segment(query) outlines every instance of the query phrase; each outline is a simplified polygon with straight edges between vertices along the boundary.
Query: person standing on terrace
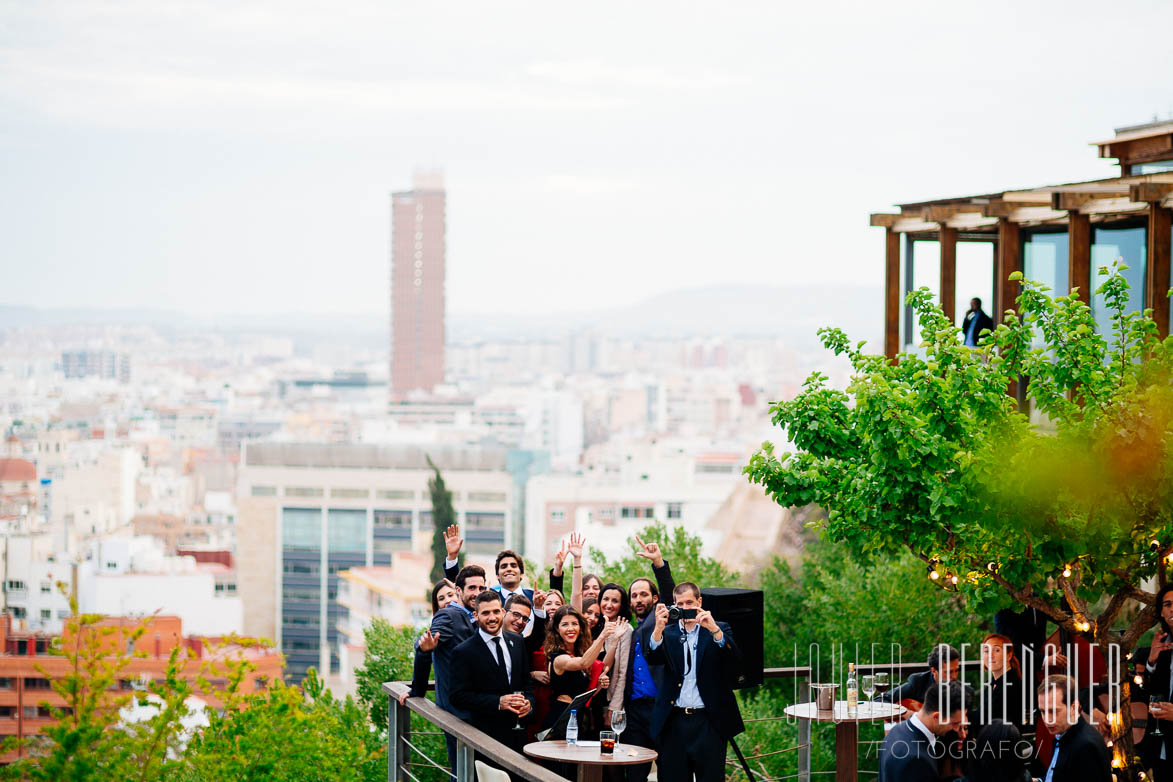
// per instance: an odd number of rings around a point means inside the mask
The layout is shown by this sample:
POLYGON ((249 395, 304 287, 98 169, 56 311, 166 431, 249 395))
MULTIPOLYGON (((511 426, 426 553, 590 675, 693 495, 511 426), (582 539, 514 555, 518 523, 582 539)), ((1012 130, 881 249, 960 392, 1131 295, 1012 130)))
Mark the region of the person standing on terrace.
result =
POLYGON ((980 298, 974 297, 970 302, 970 310, 966 313, 962 326, 962 331, 964 338, 964 344, 969 347, 977 347, 983 331, 988 330, 992 331, 994 327, 993 319, 982 310, 982 303, 980 298))

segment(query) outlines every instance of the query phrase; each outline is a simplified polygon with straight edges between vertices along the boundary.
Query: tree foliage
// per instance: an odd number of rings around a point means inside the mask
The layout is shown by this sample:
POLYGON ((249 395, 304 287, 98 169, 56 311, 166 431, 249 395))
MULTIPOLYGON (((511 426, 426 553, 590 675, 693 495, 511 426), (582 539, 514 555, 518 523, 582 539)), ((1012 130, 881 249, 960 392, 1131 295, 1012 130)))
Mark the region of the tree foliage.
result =
POLYGON ((657 543, 666 561, 671 565, 673 576, 677 583, 690 580, 703 588, 711 586, 734 586, 740 581, 740 575, 716 559, 702 556, 702 541, 698 536, 690 535, 682 526, 668 527, 662 522, 656 521, 642 528, 637 535, 626 538, 630 553, 614 561, 610 561, 599 549, 591 546, 589 550, 594 572, 605 582, 613 582, 627 586, 636 578, 652 576, 651 567, 648 559, 636 554, 642 550, 636 540, 637 536, 646 543, 657 543))
POLYGON ((1112 334, 1097 334, 1091 309, 1077 294, 1052 297, 1046 286, 1013 275, 1022 285, 1017 307, 974 349, 966 348, 926 288, 908 295, 924 334, 923 355, 903 354, 895 362, 865 352, 837 328, 819 331, 825 347, 850 359, 854 374, 845 392, 828 388, 824 375, 812 374, 795 399, 772 405, 773 422, 784 428, 795 452, 780 454, 766 442, 745 471, 782 505, 819 504, 829 512, 825 527, 831 538, 855 550, 890 556, 909 550, 939 574, 938 584, 967 596, 982 613, 1017 603, 1037 607, 1066 629, 1100 643, 1118 640, 1127 651, 1153 622, 1152 595, 1138 588, 1149 577, 1166 583, 1166 557, 1173 552, 1173 488, 1170 425, 1173 420, 1173 340, 1160 341, 1150 313, 1127 313, 1128 285, 1116 267, 1100 269, 1102 298, 1111 312, 1112 334), (1045 422, 1036 426, 1008 392, 1022 378, 1024 397, 1045 422))
POLYGON ((410 627, 394 627, 383 618, 376 618, 364 631, 365 656, 363 664, 355 670, 358 699, 367 710, 370 721, 377 729, 385 731, 388 723, 388 697, 382 690, 382 683, 396 681, 410 681, 413 673, 415 630, 410 627))

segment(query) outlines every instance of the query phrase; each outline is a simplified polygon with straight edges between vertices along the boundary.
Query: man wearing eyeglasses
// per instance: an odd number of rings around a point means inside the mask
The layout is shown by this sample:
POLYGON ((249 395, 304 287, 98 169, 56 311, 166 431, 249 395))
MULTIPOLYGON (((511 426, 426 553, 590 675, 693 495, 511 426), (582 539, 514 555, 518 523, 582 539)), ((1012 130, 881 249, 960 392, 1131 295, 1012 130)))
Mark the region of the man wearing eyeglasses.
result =
POLYGON ((525 637, 525 646, 527 653, 532 653, 542 646, 545 639, 545 632, 546 612, 539 607, 544 603, 544 592, 536 591, 534 597, 534 603, 538 604, 537 609, 525 595, 513 594, 505 603, 505 626, 509 631, 520 634, 533 619, 533 625, 531 634, 525 637))
POLYGON ((683 612, 680 620, 669 625, 669 608, 661 603, 655 607, 655 622, 646 653, 647 663, 664 665, 663 686, 659 687, 652 719, 652 734, 659 746, 659 776, 666 780, 683 780, 695 777, 696 782, 724 782, 726 743, 745 729, 732 689, 740 662, 740 654, 727 624, 716 622, 710 612, 703 610, 699 586, 685 581, 673 589, 673 602, 683 612))

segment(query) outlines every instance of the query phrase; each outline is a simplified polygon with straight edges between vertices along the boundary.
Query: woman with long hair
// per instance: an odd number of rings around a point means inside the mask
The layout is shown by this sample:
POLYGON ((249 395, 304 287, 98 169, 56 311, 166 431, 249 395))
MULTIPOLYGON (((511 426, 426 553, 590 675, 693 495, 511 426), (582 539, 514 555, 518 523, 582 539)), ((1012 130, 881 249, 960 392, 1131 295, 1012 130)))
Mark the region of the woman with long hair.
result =
POLYGON ((548 622, 545 645, 551 689, 555 701, 543 727, 550 727, 560 718, 563 711, 557 704, 569 704, 573 698, 589 689, 591 669, 602 651, 606 639, 617 630, 617 623, 608 623, 598 637, 593 639, 586 618, 572 606, 563 606, 556 611, 548 622))
POLYGON ((979 733, 973 749, 973 756, 963 782, 1030 782, 1031 778, 1027 763, 1033 749, 1031 742, 1022 739, 1022 735, 1015 725, 996 719, 979 733))
MULTIPOLYGON (((413 674, 410 692, 400 697, 401 706, 408 697, 425 697, 432 666, 432 652, 436 647, 438 639, 427 629, 417 642, 413 664, 413 674)), ((457 592, 453 583, 446 579, 441 579, 434 584, 431 590, 431 603, 434 614, 457 600, 457 592)))
POLYGON ((599 606, 604 621, 618 621, 618 631, 605 642, 606 658, 605 667, 610 660, 610 686, 607 693, 607 704, 603 723, 609 725, 611 712, 623 708, 627 674, 627 667, 631 652, 632 636, 630 599, 626 589, 617 583, 607 583, 600 589, 599 606))
POLYGON ((1031 709, 1023 684, 1020 665, 1011 638, 997 633, 989 633, 983 639, 980 649, 982 671, 976 724, 989 725, 998 720, 1017 726, 1024 726, 1031 709))

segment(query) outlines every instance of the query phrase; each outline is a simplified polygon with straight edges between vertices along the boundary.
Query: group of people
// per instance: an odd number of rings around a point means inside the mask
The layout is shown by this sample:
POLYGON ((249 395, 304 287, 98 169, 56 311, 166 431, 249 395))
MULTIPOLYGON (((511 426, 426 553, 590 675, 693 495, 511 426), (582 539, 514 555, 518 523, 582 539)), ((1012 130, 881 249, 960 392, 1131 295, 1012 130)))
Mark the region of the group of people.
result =
MULTIPOLYGON (((1104 737, 1086 718, 1080 688, 1075 679, 1064 674, 1046 674, 1034 694, 1028 692, 1012 638, 993 632, 982 641, 980 657, 982 666, 981 685, 976 691, 959 679, 961 654, 947 643, 936 646, 928 656, 929 671, 914 674, 903 685, 881 696, 882 700, 899 703, 913 712, 909 719, 899 723, 888 732, 880 749, 879 782, 932 782, 960 778, 968 782, 1030 782, 1033 778, 1051 782, 1111 782, 1111 756, 1104 737), (1042 741, 1035 731, 1045 731, 1048 741, 1042 741)), ((1061 654, 1043 659, 1043 671, 1068 662, 1061 654)))
MULTIPOLYGON (((564 726, 572 700, 594 689, 584 712, 576 715, 580 739, 592 738, 609 726, 616 711, 626 715, 622 742, 658 750, 658 779, 716 782, 725 778, 725 744, 745 729, 732 690, 740 664, 740 653, 729 627, 704 609, 700 587, 690 582, 677 583, 657 544, 639 541, 639 555, 650 562, 652 574, 627 584, 603 583, 596 575, 583 573, 583 537, 574 532, 555 555, 547 591, 524 588, 525 562, 515 551, 503 550, 495 558, 493 585, 480 565, 457 566, 463 542, 455 525, 446 530, 445 578, 432 586, 432 624, 416 642, 413 681, 408 697, 423 697, 434 673, 437 705, 516 751, 541 731, 564 726), (669 604, 684 610, 682 618, 670 622, 669 604), (564 591, 566 563, 572 572, 569 599, 564 591)), ((649 763, 622 767, 623 778, 631 782, 645 782, 652 767, 649 763)), ((450 768, 455 768, 455 739, 447 735, 450 768)), ((573 769, 554 769, 573 779, 573 769)))

